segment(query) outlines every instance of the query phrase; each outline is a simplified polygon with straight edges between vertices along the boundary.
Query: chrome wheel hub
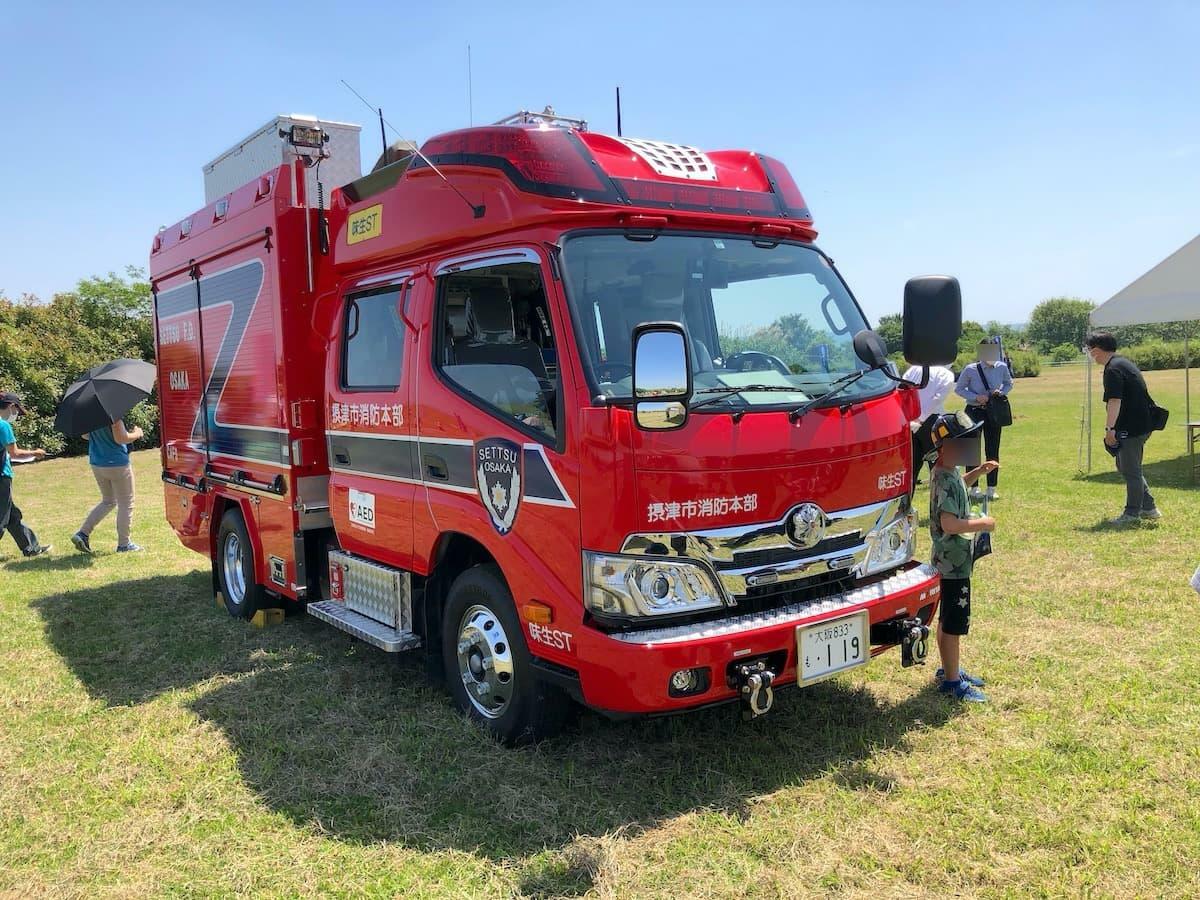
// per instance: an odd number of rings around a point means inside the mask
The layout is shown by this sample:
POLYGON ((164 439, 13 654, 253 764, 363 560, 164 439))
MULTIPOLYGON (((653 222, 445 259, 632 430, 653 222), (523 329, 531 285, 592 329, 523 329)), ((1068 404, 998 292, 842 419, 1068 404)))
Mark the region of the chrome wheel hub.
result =
POLYGON ((503 715, 509 704, 515 686, 512 653, 509 639, 497 616, 485 606, 473 605, 463 614, 458 632, 457 653, 460 674, 468 699, 477 711, 488 718, 496 718, 503 715))
POLYGON ((229 533, 226 538, 222 555, 223 579, 226 589, 230 596, 226 599, 236 604, 242 603, 245 597, 245 579, 243 566, 242 547, 239 536, 235 533, 229 533))

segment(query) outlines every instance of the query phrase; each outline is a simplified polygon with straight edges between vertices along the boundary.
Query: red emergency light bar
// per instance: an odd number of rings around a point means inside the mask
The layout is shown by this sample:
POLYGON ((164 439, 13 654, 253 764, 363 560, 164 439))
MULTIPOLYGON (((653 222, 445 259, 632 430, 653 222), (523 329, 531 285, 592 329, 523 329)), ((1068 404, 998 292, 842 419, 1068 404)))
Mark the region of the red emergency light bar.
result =
MULTIPOLYGON (((523 191, 557 197, 619 204, 620 200, 610 179, 604 174, 573 131, 557 128, 542 128, 535 126, 494 126, 468 129, 435 137, 423 144, 422 153, 437 166, 460 165, 501 169, 523 191)), ((418 169, 426 165, 423 160, 416 160, 411 168, 418 169)))
MULTIPOLYGON (((522 191, 561 198, 603 203, 746 216, 781 218, 807 225, 813 221, 804 199, 786 167, 773 158, 745 152, 729 151, 712 154, 713 159, 729 164, 717 167, 735 187, 705 184, 655 175, 651 169, 630 168, 630 151, 613 138, 592 133, 581 135, 570 129, 532 126, 489 126, 448 133, 428 140, 421 151, 436 167, 458 165, 500 169, 522 191)), ((412 169, 426 167, 424 160, 415 160, 412 169)))

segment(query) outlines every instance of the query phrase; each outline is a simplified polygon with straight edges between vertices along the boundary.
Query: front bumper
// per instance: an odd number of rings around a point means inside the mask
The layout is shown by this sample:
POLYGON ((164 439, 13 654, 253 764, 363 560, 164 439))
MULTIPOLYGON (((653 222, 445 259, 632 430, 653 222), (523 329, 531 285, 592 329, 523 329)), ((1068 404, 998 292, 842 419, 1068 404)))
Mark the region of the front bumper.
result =
MULTIPOLYGON (((941 586, 936 571, 927 565, 914 565, 871 583, 839 593, 767 611, 684 625, 666 625, 653 629, 607 634, 589 629, 580 641, 578 658, 580 685, 583 702, 604 712, 640 714, 676 712, 738 699, 738 693, 726 683, 727 665, 741 659, 781 653, 787 660, 777 674, 776 685, 795 683, 797 660, 795 627, 834 618, 860 610, 867 610, 872 625, 899 617, 921 615, 927 621, 932 620, 941 586), (708 667, 712 671, 707 690, 685 697, 669 696, 669 678, 678 669, 708 667)), ((872 646, 872 657, 888 647, 872 646)))

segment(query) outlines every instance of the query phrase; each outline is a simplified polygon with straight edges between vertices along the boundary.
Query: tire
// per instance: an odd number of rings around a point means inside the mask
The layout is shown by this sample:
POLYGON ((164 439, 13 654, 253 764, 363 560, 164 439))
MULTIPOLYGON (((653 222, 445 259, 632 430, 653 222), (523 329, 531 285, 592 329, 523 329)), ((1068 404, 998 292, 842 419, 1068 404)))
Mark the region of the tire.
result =
POLYGON ((264 588, 255 581, 255 567, 254 552, 248 531, 240 511, 235 508, 229 510, 223 515, 218 533, 214 564, 217 569, 218 579, 225 602, 225 608, 231 617, 249 620, 261 609, 269 605, 264 588))
POLYGON ((448 690, 459 708, 505 745, 514 746, 549 738, 560 732, 570 710, 571 700, 562 691, 537 679, 510 591, 496 567, 479 565, 462 572, 450 587, 442 618, 442 656, 448 690))

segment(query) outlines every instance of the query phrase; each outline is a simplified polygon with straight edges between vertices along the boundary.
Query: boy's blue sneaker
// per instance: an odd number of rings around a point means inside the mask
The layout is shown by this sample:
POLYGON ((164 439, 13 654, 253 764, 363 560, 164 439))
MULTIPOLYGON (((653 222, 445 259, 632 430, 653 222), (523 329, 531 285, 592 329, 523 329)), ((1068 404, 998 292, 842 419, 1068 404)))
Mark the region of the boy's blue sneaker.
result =
POLYGON ((90 554, 93 552, 90 546, 89 536, 81 532, 76 532, 71 539, 72 543, 79 552, 90 554))
POLYGON ((144 549, 135 543, 130 543, 130 544, 118 546, 115 551, 119 553, 132 552, 140 552, 144 549))
POLYGON ((964 680, 942 681, 938 688, 939 693, 945 694, 961 702, 986 703, 987 699, 985 694, 976 687, 964 680))
MULTIPOLYGON (((975 687, 981 688, 985 686, 985 682, 982 678, 975 676, 960 668, 959 673, 959 679, 975 687)), ((936 681, 944 681, 944 668, 938 668, 935 674, 936 681)))

